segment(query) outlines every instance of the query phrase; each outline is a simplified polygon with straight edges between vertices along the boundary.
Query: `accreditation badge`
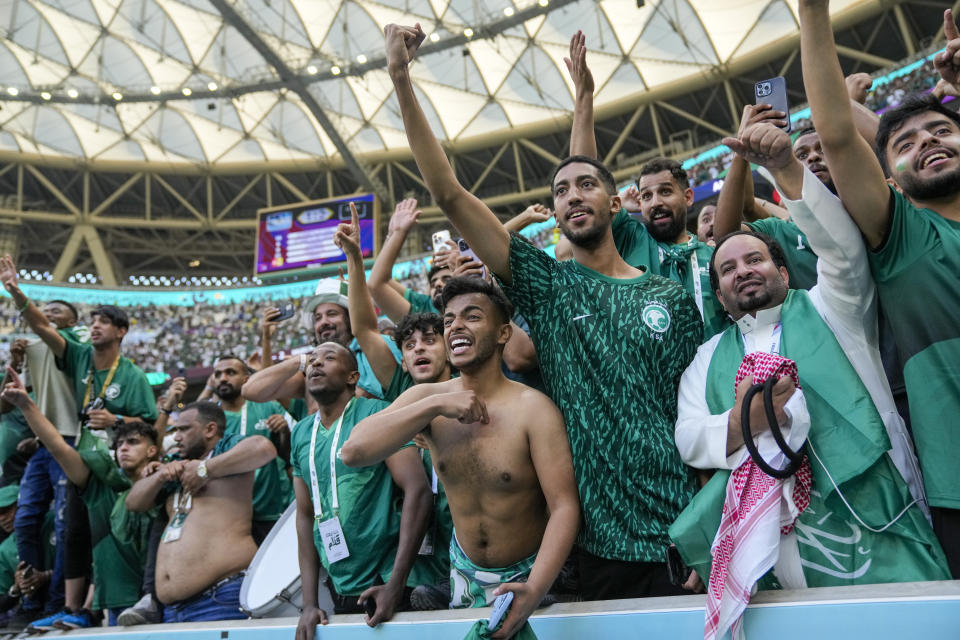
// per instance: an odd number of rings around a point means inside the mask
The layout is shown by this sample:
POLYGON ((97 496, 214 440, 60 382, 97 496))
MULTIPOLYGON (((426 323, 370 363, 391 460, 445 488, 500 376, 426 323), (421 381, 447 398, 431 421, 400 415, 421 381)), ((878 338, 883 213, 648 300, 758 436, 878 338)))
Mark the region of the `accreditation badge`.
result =
POLYGON ((318 527, 322 543, 324 547, 327 559, 330 565, 346 558, 350 555, 338 516, 319 522, 318 527))

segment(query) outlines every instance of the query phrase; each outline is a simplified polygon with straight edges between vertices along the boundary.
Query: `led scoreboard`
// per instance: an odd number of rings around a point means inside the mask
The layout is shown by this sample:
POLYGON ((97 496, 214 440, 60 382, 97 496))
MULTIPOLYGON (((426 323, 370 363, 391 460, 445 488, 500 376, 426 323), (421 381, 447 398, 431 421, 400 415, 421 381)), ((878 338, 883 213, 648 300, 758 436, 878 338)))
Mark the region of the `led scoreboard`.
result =
POLYGON ((361 235, 361 247, 364 258, 374 258, 376 246, 376 227, 379 217, 378 203, 373 193, 354 196, 300 203, 257 210, 257 236, 255 276, 286 275, 294 271, 310 271, 345 262, 345 255, 333 242, 336 227, 342 222, 349 222, 351 218, 349 203, 353 202, 357 208, 361 235))

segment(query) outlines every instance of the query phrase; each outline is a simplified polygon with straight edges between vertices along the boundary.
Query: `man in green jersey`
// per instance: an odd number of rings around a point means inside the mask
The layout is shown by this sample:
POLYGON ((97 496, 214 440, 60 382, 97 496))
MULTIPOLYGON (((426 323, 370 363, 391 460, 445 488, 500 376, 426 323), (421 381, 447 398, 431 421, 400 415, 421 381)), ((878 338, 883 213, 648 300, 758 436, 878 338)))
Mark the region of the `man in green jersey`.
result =
MULTIPOLYGON (((863 235, 884 315, 892 328, 904 371, 913 434, 932 513, 934 528, 949 560, 953 577, 960 578, 960 484, 956 480, 956 458, 960 448, 960 322, 960 289, 956 286, 960 267, 960 117, 933 97, 910 96, 898 107, 883 113, 874 146, 878 155, 857 133, 831 30, 827 0, 809 0, 800 4, 802 69, 812 114, 840 201, 863 235), (885 177, 890 176, 903 193, 889 187, 885 177)), ((935 57, 934 64, 945 82, 960 87, 960 35, 949 10, 944 15, 944 33, 948 41, 946 50, 935 57)))
POLYGON ((258 435, 266 437, 271 440, 278 451, 278 457, 255 471, 252 534, 258 547, 293 499, 292 487, 286 472, 286 465, 282 452, 286 451, 289 457, 289 426, 286 421, 286 411, 278 401, 259 403, 245 400, 241 394, 241 387, 250 376, 246 363, 234 356, 221 356, 214 364, 213 378, 216 392, 226 417, 226 435, 235 434, 242 438, 258 435))
POLYGON ((388 456, 416 435, 423 438, 435 460, 437 472, 448 491, 456 532, 449 546, 452 607, 483 607, 491 605, 495 597, 509 591, 516 595, 503 627, 490 637, 511 638, 545 596, 570 552, 579 524, 579 507, 571 460, 562 417, 554 404, 543 394, 506 378, 501 369, 502 352, 510 338, 511 305, 497 287, 474 276, 450 279, 443 291, 444 339, 452 364, 460 370, 461 377, 443 382, 419 384, 404 393, 390 408, 359 423, 342 450, 343 461, 350 465, 368 464, 388 456))
MULTIPOLYGON (((688 232, 686 226, 688 210, 693 204, 693 194, 685 170, 675 161, 665 158, 655 158, 642 166, 636 188, 631 187, 623 194, 622 209, 613 220, 613 235, 617 251, 629 265, 648 268, 652 272, 680 283, 693 298, 704 324, 704 339, 709 338, 730 324, 722 307, 709 290, 708 266, 713 248, 688 232), (642 222, 636 219, 628 212, 641 212, 642 222)), ((593 77, 586 61, 585 36, 579 31, 571 38, 569 58, 565 59, 575 87, 575 107, 571 135, 570 154, 599 158, 594 130, 593 107, 593 77)))
POLYGON ((126 497, 126 508, 133 512, 147 512, 162 504, 170 517, 157 552, 155 582, 157 598, 164 604, 164 622, 178 622, 241 619, 246 617, 239 609, 239 595, 243 574, 256 552, 251 530, 254 471, 276 458, 276 450, 267 438, 257 435, 246 437, 225 434, 226 420, 221 407, 209 402, 195 402, 186 406, 176 418, 174 439, 179 447, 180 459, 152 467, 148 476, 134 486, 126 497))
POLYGON ((376 304, 393 322, 399 322, 402 317, 410 313, 437 312, 440 292, 445 283, 453 276, 451 267, 435 259, 427 275, 430 288, 429 295, 407 288, 393 280, 392 270, 409 233, 421 212, 417 207, 417 200, 411 198, 402 201, 397 204, 389 223, 388 233, 370 273, 370 291, 376 304))
POLYGON ((386 30, 387 61, 413 154, 432 196, 486 266, 498 277, 509 297, 529 322, 548 394, 564 414, 584 516, 579 541, 581 591, 589 599, 682 593, 669 583, 664 557, 668 526, 693 495, 697 482, 681 460, 672 439, 678 380, 701 341, 704 326, 692 298, 676 283, 629 264, 617 252, 610 224, 622 207, 612 175, 597 160, 584 156, 568 158, 558 168, 551 185, 559 227, 573 246, 574 260, 561 263, 523 241, 512 238, 490 209, 459 184, 417 101, 407 68, 423 37, 422 29, 389 25, 386 30))
MULTIPOLYGON (((113 620, 118 612, 138 600, 145 555, 145 542, 152 518, 151 514, 131 515, 123 508, 126 491, 141 479, 141 473, 158 454, 157 436, 153 426, 142 422, 126 422, 118 427, 116 436, 117 450, 115 459, 102 441, 88 431, 84 431, 75 447, 66 441, 30 398, 15 372, 8 368, 7 374, 8 382, 2 393, 4 400, 20 408, 33 431, 58 462, 68 478, 78 489, 89 514, 93 555, 94 610, 108 609, 113 620)), ((91 612, 67 609, 61 615, 35 622, 31 628, 42 631, 56 627, 67 628, 88 627, 91 623, 91 612)))
POLYGON ((389 406, 384 401, 354 396, 359 373, 353 353, 337 343, 322 343, 311 353, 306 380, 307 390, 316 401, 320 409, 297 424, 293 430, 291 453, 297 509, 296 524, 304 606, 295 635, 300 640, 312 640, 317 624, 326 624, 330 613, 319 608, 317 598, 320 562, 326 570, 336 613, 367 613, 366 621, 371 627, 389 619, 409 596, 408 577, 427 528, 431 510, 431 493, 420 457, 414 447, 406 447, 380 463, 359 468, 348 468, 340 458, 341 447, 360 420, 389 406), (404 494, 399 518, 393 505, 396 485, 404 494))

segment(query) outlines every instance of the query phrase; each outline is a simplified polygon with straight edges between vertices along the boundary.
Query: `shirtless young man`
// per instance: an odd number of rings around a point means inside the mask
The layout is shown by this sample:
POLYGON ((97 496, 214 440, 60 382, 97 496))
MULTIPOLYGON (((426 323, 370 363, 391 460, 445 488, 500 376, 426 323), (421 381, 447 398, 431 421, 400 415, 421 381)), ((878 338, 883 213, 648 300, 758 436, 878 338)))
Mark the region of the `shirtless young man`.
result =
POLYGON ((183 459, 158 466, 151 475, 136 484, 127 497, 126 506, 130 511, 147 511, 162 498, 170 519, 158 550, 156 576, 156 596, 165 605, 164 622, 246 619, 239 609, 240 572, 247 568, 257 549, 251 534, 253 471, 276 458, 276 450, 267 438, 254 435, 241 440, 237 435, 224 436, 226 420, 221 408, 211 403, 192 403, 181 412, 174 427, 183 459), (178 483, 170 496, 169 483, 178 483))
POLYGON ((545 395, 502 376, 501 353, 510 336, 510 304, 498 288, 477 278, 453 278, 443 287, 444 337, 452 365, 460 369, 461 378, 433 384, 419 384, 402 394, 391 407, 360 422, 340 451, 343 463, 354 466, 384 459, 420 433, 429 448, 440 480, 446 489, 456 533, 450 545, 453 607, 481 607, 490 605, 494 596, 510 591, 516 595, 507 618, 493 638, 510 638, 540 603, 571 550, 579 525, 580 507, 563 419, 558 409, 545 395), (497 574, 496 582, 480 574, 497 574))

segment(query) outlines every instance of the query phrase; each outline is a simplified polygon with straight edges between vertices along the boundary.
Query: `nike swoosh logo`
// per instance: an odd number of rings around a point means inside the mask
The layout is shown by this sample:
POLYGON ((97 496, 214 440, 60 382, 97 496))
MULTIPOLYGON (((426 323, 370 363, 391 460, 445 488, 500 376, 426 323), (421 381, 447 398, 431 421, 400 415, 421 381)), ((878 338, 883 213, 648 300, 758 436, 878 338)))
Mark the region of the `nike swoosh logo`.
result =
POLYGON ((579 320, 593 316, 593 314, 583 314, 585 315, 580 315, 573 318, 572 317, 572 321, 576 321, 579 320))

